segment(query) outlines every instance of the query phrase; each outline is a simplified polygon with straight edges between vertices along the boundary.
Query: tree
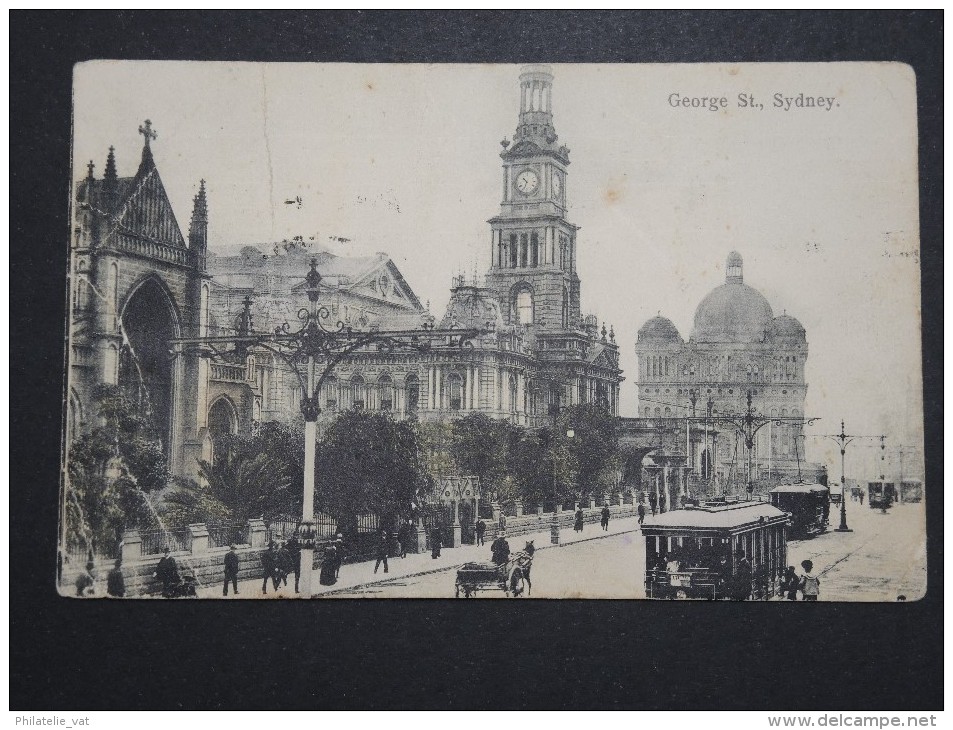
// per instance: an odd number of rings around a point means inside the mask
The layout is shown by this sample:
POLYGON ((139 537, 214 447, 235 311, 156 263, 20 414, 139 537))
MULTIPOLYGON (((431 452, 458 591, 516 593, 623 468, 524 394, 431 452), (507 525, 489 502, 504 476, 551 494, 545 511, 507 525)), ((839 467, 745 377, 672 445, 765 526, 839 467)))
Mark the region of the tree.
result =
POLYGON ((506 421, 492 419, 482 413, 472 413, 453 422, 450 444, 450 454, 462 475, 474 475, 480 478, 483 495, 497 491, 502 499, 511 499, 517 495, 508 492, 509 481, 505 478, 513 472, 510 457, 514 445, 521 441, 522 431, 506 421))
MULTIPOLYGON (((282 423, 270 422, 262 424, 258 432, 225 436, 221 441, 220 456, 212 463, 200 461, 200 473, 208 485, 208 497, 224 505, 235 522, 261 517, 270 518, 288 514, 300 514, 302 501, 304 437, 301 429, 282 423)), ((194 500, 204 500, 213 513, 216 506, 200 493, 195 493, 194 500)), ((180 506, 187 508, 188 501, 180 506)))
POLYGON ((613 486, 619 462, 619 447, 617 429, 617 418, 611 415, 601 404, 578 404, 570 407, 561 412, 558 419, 558 428, 554 440, 554 448, 565 448, 568 458, 565 466, 567 483, 572 485, 573 496, 580 499, 588 495, 599 494, 613 486), (571 438, 566 435, 569 430, 574 431, 571 438))
POLYGON ((344 412, 332 423, 320 445, 317 456, 316 510, 331 514, 346 531, 352 531, 357 516, 364 513, 376 514, 386 522, 409 513, 411 505, 419 491, 429 490, 431 484, 425 473, 421 455, 421 446, 415 424, 404 421, 396 421, 388 414, 354 410, 344 412))
POLYGON ((66 531, 68 543, 74 547, 83 546, 90 550, 118 542, 124 529, 158 527, 151 496, 168 485, 169 475, 161 443, 148 437, 148 425, 138 409, 130 402, 119 387, 102 385, 93 394, 101 424, 77 439, 70 446, 67 468, 66 503, 66 531))

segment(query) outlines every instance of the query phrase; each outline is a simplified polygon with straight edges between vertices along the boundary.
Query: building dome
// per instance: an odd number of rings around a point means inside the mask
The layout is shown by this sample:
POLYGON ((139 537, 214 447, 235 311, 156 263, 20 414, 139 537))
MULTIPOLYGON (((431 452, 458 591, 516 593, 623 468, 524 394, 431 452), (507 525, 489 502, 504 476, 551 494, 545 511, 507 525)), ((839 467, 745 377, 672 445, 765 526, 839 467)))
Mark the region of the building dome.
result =
POLYGON ((726 283, 716 288, 705 297, 696 309, 692 339, 698 342, 744 343, 762 341, 771 329, 774 316, 770 305, 763 295, 755 289, 743 283, 742 258, 737 252, 731 252, 726 263, 726 283))
POLYGON ((795 340, 803 342, 806 338, 806 333, 804 327, 796 318, 789 316, 786 313, 773 319, 770 331, 772 336, 776 339, 780 339, 795 340))
POLYGON ((647 321, 638 331, 637 342, 640 343, 646 341, 677 344, 682 344, 683 340, 674 324, 667 318, 660 316, 656 316, 647 321))

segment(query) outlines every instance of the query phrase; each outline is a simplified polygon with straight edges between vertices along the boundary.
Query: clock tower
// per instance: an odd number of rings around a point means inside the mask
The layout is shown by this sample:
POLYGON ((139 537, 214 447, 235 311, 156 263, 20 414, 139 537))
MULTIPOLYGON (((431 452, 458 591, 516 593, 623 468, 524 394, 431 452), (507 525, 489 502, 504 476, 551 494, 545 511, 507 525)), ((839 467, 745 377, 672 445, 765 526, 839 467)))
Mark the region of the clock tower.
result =
POLYGON ((525 325, 537 334, 576 330, 581 327, 579 278, 576 273, 576 226, 566 220, 568 148, 558 143, 552 116, 552 73, 548 65, 523 66, 520 78, 520 116, 513 142, 502 141, 502 198, 500 214, 490 220, 492 240, 491 267, 487 275, 487 285, 499 300, 503 317, 508 324, 525 325))

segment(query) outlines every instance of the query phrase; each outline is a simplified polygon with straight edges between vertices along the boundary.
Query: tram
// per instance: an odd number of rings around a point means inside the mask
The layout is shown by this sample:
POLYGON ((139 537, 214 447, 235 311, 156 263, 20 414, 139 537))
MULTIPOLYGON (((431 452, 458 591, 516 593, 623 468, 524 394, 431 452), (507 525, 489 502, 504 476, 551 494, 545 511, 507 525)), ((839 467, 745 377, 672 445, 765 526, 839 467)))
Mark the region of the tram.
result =
POLYGON ((800 484, 780 485, 770 490, 771 504, 783 511, 791 515, 790 536, 799 538, 812 536, 825 532, 828 526, 831 500, 828 488, 818 484, 800 484))
POLYGON ((776 593, 786 566, 788 514, 774 506, 763 502, 709 503, 663 513, 648 520, 641 526, 646 542, 646 560, 645 579, 646 597, 654 599, 725 599, 746 600, 750 597, 764 601, 776 593))
POLYGON ((923 495, 923 486, 921 480, 905 480, 900 483, 900 503, 918 503, 922 501, 923 495))
POLYGON ((872 481, 868 483, 868 503, 870 508, 874 509, 889 508, 896 500, 896 488, 893 482, 872 481))

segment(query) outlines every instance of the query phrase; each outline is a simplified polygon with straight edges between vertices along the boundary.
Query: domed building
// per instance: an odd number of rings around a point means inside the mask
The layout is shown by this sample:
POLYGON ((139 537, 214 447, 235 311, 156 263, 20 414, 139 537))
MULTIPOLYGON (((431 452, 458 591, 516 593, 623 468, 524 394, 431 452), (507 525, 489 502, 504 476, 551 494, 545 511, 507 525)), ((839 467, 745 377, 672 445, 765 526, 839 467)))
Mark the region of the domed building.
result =
MULTIPOLYGON (((708 414, 744 413, 748 391, 758 414, 781 417, 802 417, 807 389, 804 373, 809 348, 804 327, 786 312, 776 317, 770 303, 758 290, 744 283, 742 256, 732 251, 727 257, 725 282, 706 295, 696 309, 690 337, 685 341, 674 324, 660 313, 640 327, 637 338, 639 417, 651 419, 685 419, 688 415, 703 419, 708 414)), ((692 420, 690 464, 698 482, 712 484, 745 483, 747 459, 743 438, 728 425, 715 421, 692 420)), ((758 431, 752 455, 752 482, 766 485, 798 476, 797 449, 801 457, 801 473, 806 478, 816 478, 811 466, 804 464, 803 443, 796 443, 804 428, 796 424, 779 426, 772 423, 758 431)))

